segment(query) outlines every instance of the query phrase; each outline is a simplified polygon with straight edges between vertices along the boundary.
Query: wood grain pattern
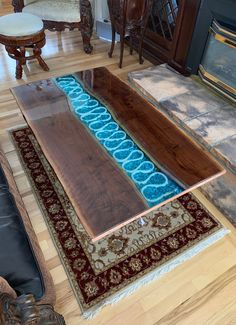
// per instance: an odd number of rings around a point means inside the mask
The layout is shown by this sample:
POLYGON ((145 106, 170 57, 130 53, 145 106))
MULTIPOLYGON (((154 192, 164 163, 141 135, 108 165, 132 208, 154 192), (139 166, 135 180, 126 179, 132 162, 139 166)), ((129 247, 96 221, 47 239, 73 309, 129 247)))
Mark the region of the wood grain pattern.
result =
POLYGON ((173 123, 152 105, 119 79, 113 75, 106 68, 97 68, 92 70, 76 73, 76 77, 82 81, 86 88, 106 101, 113 115, 119 122, 153 160, 159 164, 178 180, 187 187, 199 186, 203 182, 218 176, 224 173, 223 168, 209 155, 205 152, 193 141, 187 136, 173 123))
POLYGON ((24 115, 27 121, 37 138, 48 160, 53 167, 66 190, 81 220, 90 236, 96 240, 102 236, 104 236, 106 232, 123 223, 142 211, 146 210, 147 206, 142 198, 134 186, 111 158, 93 137, 82 123, 75 117, 71 111, 65 96, 52 81, 46 80, 14 88, 14 93, 18 101, 24 115))
MULTIPOLYGON (((183 321, 180 325, 235 325, 236 305, 234 301, 236 280, 230 283, 225 289, 221 287, 219 282, 213 282, 221 275, 227 277, 229 269, 236 265, 236 230, 218 210, 196 190, 194 193, 216 218, 231 230, 230 234, 226 236, 216 244, 161 278, 142 288, 113 306, 107 306, 94 319, 88 320, 83 319, 80 314, 80 309, 74 295, 47 228, 41 211, 34 197, 33 192, 7 132, 7 128, 15 128, 24 121, 15 99, 8 88, 34 81, 92 68, 98 66, 107 66, 111 72, 126 81, 128 72, 149 67, 150 63, 146 61, 143 66, 138 65, 138 55, 130 56, 127 47, 124 52, 125 59, 123 69, 118 69, 117 64, 119 53, 118 45, 114 52, 114 58, 110 59, 106 56, 111 44, 93 38, 94 51, 92 57, 84 54, 82 48, 82 40, 77 31, 59 34, 47 32, 47 43, 44 49, 44 55, 50 66, 50 72, 44 72, 33 62, 28 65, 24 79, 19 81, 14 78, 15 62, 8 57, 4 47, 0 48, 1 57, 0 66, 0 144, 3 148, 11 165, 19 189, 22 196, 41 247, 48 267, 54 279, 57 297, 57 303, 55 309, 64 315, 67 325, 122 325, 126 324, 133 325, 153 325, 166 315, 199 292, 199 299, 203 301, 202 308, 192 310, 192 319, 183 321), (204 288, 212 283, 219 287, 219 294, 215 295, 213 300, 205 299, 204 288)), ((10 0, 1 0, 0 5, 0 15, 11 13, 12 9, 10 0)))
MULTIPOLYGON (((171 325, 196 324, 193 316, 196 311, 203 311, 205 306, 205 302, 212 303, 212 301, 217 300, 217 298, 223 290, 228 291, 230 286, 236 288, 236 267, 234 266, 224 273, 226 274, 220 276, 214 280, 211 284, 207 285, 204 289, 194 295, 189 299, 185 301, 179 306, 172 310, 172 312, 167 315, 154 324, 157 325, 171 325)), ((227 324, 236 324, 236 313, 233 318, 229 317, 227 324)), ((236 296, 229 296, 227 300, 231 303, 236 304, 236 296)), ((220 310, 216 310, 216 314, 218 311, 220 314, 220 310)), ((222 305, 226 303, 222 301, 222 305)))

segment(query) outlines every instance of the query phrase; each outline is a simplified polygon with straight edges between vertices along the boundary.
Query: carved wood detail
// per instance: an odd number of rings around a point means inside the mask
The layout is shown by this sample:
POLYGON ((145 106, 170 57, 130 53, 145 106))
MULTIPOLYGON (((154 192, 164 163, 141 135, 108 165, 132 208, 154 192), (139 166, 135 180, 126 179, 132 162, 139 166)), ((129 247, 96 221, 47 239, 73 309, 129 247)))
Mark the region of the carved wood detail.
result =
POLYGON ((48 71, 49 69, 47 65, 41 56, 41 49, 45 44, 46 40, 45 39, 45 34, 43 29, 37 33, 32 35, 20 37, 12 37, 0 35, 0 41, 5 47, 8 54, 12 59, 16 60, 16 78, 21 80, 22 76, 22 67, 26 62, 26 60, 31 60, 36 58, 44 71, 48 71), (33 48, 33 55, 25 56, 25 48, 33 48))
POLYGON ((90 45, 90 40, 92 35, 93 29, 94 20, 92 14, 92 9, 91 4, 89 0, 80 0, 80 15, 81 17, 80 28, 83 40, 84 50, 87 54, 91 53, 93 48, 91 44, 90 45))
MULTIPOLYGON (((93 26, 94 20, 92 14, 92 8, 91 4, 89 0, 77 0, 79 1, 80 9, 80 16, 81 21, 76 22, 72 22, 56 21, 43 20, 44 26, 44 28, 49 30, 52 31, 59 31, 59 32, 63 31, 67 29, 71 30, 78 29, 81 31, 83 42, 83 46, 85 53, 89 54, 92 52, 93 48, 90 42, 93 30, 93 26)), ((21 12, 24 7, 24 1, 22 0, 12 0, 12 4, 15 12, 21 12)))
POLYGON ((56 313, 51 305, 38 305, 35 301, 33 295, 23 295, 14 299, 8 294, 4 293, 0 293, 0 325, 65 325, 64 317, 57 313, 56 313))

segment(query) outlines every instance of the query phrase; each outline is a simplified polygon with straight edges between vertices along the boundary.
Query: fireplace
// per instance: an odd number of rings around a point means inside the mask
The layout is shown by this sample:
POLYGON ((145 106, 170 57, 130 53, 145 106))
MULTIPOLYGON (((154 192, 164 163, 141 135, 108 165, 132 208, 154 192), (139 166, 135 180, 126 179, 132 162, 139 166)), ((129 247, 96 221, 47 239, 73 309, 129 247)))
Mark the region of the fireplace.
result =
POLYGON ((187 69, 193 74, 199 74, 204 81, 210 85, 216 90, 222 93, 236 102, 236 14, 236 0, 201 0, 197 18, 192 37, 191 44, 189 48, 187 60, 187 69))
POLYGON ((214 88, 216 90, 222 93, 235 102, 236 102, 236 28, 227 24, 226 26, 214 20, 209 30, 209 34, 199 68, 199 74, 203 81, 214 88))

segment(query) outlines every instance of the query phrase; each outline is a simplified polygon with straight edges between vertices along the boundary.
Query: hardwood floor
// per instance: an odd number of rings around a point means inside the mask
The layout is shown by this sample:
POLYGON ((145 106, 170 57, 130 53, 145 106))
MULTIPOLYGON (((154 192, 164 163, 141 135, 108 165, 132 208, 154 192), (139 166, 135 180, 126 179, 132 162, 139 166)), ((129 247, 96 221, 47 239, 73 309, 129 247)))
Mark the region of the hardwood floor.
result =
MULTIPOLYGON (((32 62, 27 65, 26 74, 20 82, 14 79, 15 67, 15 62, 7 57, 4 48, 0 45, 0 142, 12 167, 16 181, 28 211, 49 268, 55 282, 57 297, 56 310, 63 314, 68 325, 125 325, 162 325, 166 324, 171 325, 232 325, 236 324, 236 231, 222 215, 196 190, 195 194, 225 226, 231 229, 231 233, 221 240, 197 256, 186 262, 160 279, 138 290, 133 294, 115 305, 105 307, 94 320, 84 320, 80 315, 79 307, 71 289, 66 275, 49 234, 41 213, 26 177, 21 167, 13 146, 8 136, 6 129, 25 123, 17 104, 10 90, 11 87, 33 81, 99 66, 106 66, 116 75, 125 80, 129 71, 145 68, 152 65, 145 60, 144 66, 139 66, 137 53, 132 58, 125 49, 123 70, 118 69, 119 45, 115 49, 114 58, 109 59, 107 55, 109 44, 97 39, 93 39, 94 49, 93 55, 87 55, 83 53, 81 39, 78 32, 52 33, 47 32, 47 43, 43 51, 43 55, 51 70, 47 72, 42 71, 36 62, 32 62)), ((5 14, 11 10, 10 1, 1 1, 0 6, 0 15, 5 14)))

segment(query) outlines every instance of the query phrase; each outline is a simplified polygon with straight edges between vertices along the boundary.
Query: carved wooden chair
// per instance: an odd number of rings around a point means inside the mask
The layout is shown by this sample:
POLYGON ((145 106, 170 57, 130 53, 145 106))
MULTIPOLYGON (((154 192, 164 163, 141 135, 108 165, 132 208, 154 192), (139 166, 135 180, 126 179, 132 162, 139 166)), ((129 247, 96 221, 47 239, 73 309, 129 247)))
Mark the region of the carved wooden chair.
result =
POLYGON ((111 47, 108 54, 110 58, 112 56, 115 44, 115 33, 120 34, 120 58, 119 67, 122 67, 124 47, 124 41, 126 36, 129 35, 130 41, 130 53, 132 56, 133 48, 133 39, 138 37, 139 41, 139 46, 138 50, 139 54, 139 61, 141 65, 143 63, 142 52, 144 35, 153 2, 153 0, 108 0, 108 5, 110 16, 111 23, 112 27, 112 42, 111 47))
POLYGON ((93 48, 90 42, 93 30, 93 0, 12 0, 12 4, 15 12, 22 12, 29 13, 35 15, 39 17, 43 20, 44 24, 44 28, 53 31, 62 31, 67 28, 70 30, 79 29, 82 35, 84 51, 89 54, 91 53, 93 48))

